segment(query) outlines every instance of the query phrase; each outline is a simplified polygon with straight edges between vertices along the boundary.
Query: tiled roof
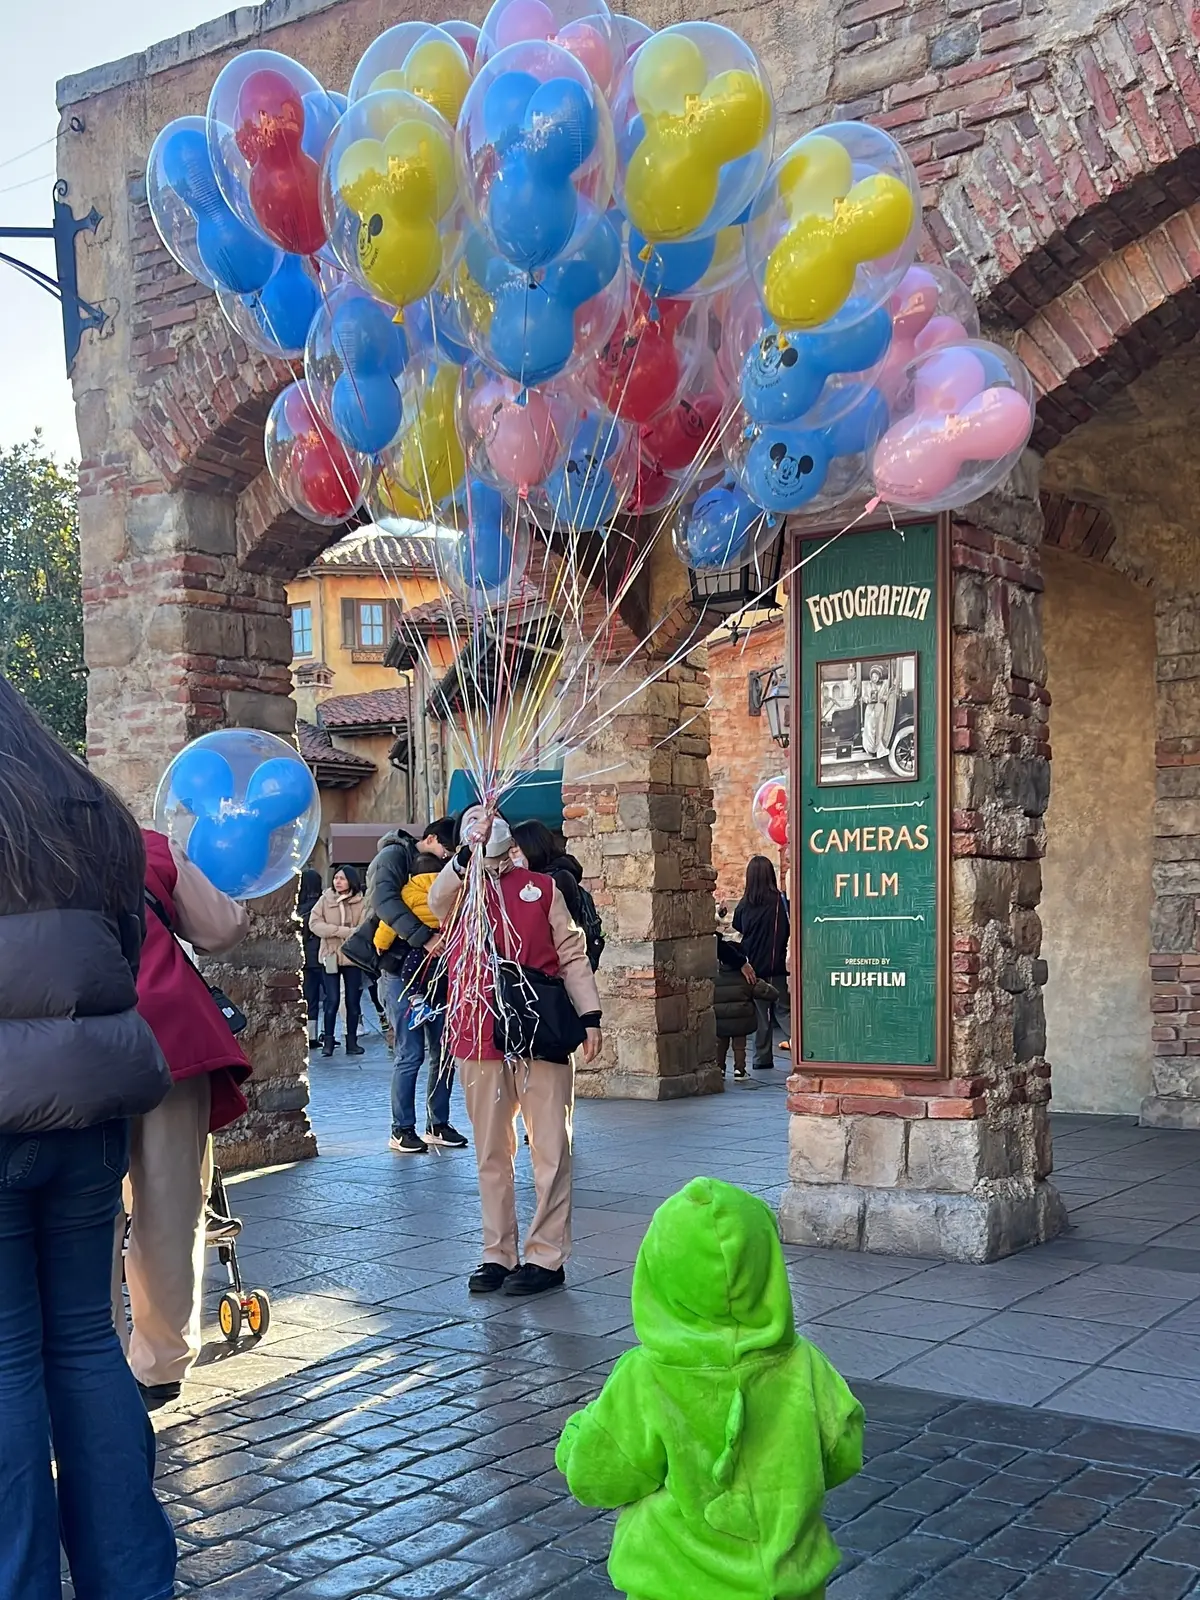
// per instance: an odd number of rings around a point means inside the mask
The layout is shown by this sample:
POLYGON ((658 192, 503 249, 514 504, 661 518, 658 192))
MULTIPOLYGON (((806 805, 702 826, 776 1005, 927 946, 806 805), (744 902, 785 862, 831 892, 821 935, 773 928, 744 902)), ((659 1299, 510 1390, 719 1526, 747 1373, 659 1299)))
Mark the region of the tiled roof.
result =
POLYGON ((319 702, 317 713, 323 728, 332 731, 348 731, 382 727, 407 726, 409 719, 409 693, 406 687, 399 686, 352 695, 330 697, 319 702))
POLYGON ((401 533, 386 532, 371 523, 350 533, 325 550, 312 564, 313 569, 366 569, 385 572, 401 577, 411 574, 431 574, 434 569, 434 540, 424 523, 413 522, 403 524, 405 531, 401 533))
POLYGON ((350 787, 362 781, 376 770, 375 763, 364 757, 335 747, 326 730, 299 719, 296 724, 300 754, 313 771, 320 787, 350 787))

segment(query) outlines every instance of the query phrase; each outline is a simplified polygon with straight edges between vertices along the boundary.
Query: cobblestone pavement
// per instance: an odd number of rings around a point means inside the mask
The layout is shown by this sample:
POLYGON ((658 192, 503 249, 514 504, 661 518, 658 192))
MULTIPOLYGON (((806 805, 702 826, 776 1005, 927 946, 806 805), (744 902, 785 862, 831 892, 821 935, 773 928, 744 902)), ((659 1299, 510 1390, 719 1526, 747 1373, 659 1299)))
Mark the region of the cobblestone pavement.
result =
MULTIPOLYGON (((466 1296, 464 1277, 478 1257, 474 1163, 469 1152, 403 1158, 387 1153, 387 1066, 376 1044, 360 1068, 340 1060, 313 1065, 314 1117, 324 1155, 318 1161, 238 1180, 230 1191, 244 1222, 242 1273, 273 1291, 274 1323, 262 1345, 210 1343, 179 1404, 158 1413, 159 1485, 179 1529, 181 1592, 243 1600, 461 1596, 495 1600, 586 1600, 614 1594, 604 1572, 612 1521, 573 1505, 553 1468, 553 1445, 565 1415, 596 1392, 611 1362, 630 1342, 630 1264, 653 1206, 698 1170, 732 1179, 775 1201, 784 1173, 782 1071, 719 1099, 670 1105, 582 1104, 578 1114, 576 1247, 568 1290, 527 1303, 466 1296)), ((1154 1380, 1165 1397, 1178 1383, 1187 1434, 1152 1432, 1054 1410, 1076 1379, 1045 1389, 1053 1333, 1088 1322, 1119 1338, 1089 1352, 1095 1370, 1159 1322, 1194 1345, 1195 1331, 1177 1320, 1200 1296, 1186 1245, 1164 1246, 1174 1263, 1143 1266, 1149 1241, 1097 1237, 1098 1224, 1063 1242, 989 1269, 789 1250, 801 1325, 850 1373, 868 1411, 868 1467, 829 1499, 845 1561, 828 1600, 984 1600, 1012 1593, 1026 1600, 1168 1600, 1200 1592, 1200 1427, 1189 1421, 1187 1383, 1165 1366, 1105 1382, 1154 1380), (878 1384, 838 1344, 839 1332, 893 1347, 893 1366, 911 1367, 917 1358, 901 1346, 919 1324, 932 1352, 999 1321, 991 1339, 1027 1377, 1024 1407, 960 1397, 970 1375, 955 1368, 944 1392, 878 1384), (1088 1293, 1126 1297, 1123 1323, 1115 1303, 1084 1319, 1073 1300, 1027 1312, 1010 1306, 1122 1266, 1132 1279, 1088 1293), (930 1315, 957 1306, 954 1331, 932 1330, 930 1315), (868 1301, 856 1327, 826 1319, 868 1301)), ((1096 1204, 1086 1185, 1131 1171, 1129 1212, 1164 1161, 1178 1174, 1200 1159, 1200 1141, 1157 1145, 1125 1123, 1084 1118, 1061 1127, 1077 1203, 1096 1204), (1102 1164, 1103 1179, 1077 1169, 1102 1164)))

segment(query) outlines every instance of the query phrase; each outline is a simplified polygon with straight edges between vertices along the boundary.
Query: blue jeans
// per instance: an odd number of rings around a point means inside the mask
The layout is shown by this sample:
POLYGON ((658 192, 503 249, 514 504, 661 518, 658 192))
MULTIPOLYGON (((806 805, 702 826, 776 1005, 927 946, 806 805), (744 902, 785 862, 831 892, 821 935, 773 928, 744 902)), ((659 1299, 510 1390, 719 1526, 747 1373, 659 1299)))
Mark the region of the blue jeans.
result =
POLYGON ((427 1049, 429 1057, 426 1099, 427 1126, 433 1128, 449 1122, 451 1094, 454 1076, 453 1062, 443 1064, 442 1053, 443 1018, 439 1015, 417 1029, 409 1029, 410 995, 398 976, 385 973, 380 980, 380 995, 395 1035, 394 1066, 391 1089, 393 1133, 416 1126, 416 1084, 427 1049))
POLYGON ((174 1532, 153 1491, 154 1434, 113 1325, 111 1293, 115 1222, 129 1151, 128 1123, 112 1121, 90 1129, 29 1135, 0 1132, 0 1507, 0 1600, 60 1600, 60 1537, 69 1562, 77 1600, 162 1600, 173 1593, 176 1550, 174 1532), (51 1439, 57 1468, 57 1493, 51 1469, 51 1439))

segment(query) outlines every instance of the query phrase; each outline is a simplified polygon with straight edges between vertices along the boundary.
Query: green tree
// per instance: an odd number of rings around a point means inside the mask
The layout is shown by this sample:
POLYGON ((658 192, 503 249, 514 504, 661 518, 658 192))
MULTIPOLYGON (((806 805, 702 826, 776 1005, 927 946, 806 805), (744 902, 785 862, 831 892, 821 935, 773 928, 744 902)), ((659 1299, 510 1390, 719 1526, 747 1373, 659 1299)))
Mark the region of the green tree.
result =
POLYGON ((80 559, 74 472, 64 472, 44 450, 39 432, 31 440, 0 451, 0 671, 25 696, 46 725, 79 755, 85 750, 86 668, 84 663, 80 559))

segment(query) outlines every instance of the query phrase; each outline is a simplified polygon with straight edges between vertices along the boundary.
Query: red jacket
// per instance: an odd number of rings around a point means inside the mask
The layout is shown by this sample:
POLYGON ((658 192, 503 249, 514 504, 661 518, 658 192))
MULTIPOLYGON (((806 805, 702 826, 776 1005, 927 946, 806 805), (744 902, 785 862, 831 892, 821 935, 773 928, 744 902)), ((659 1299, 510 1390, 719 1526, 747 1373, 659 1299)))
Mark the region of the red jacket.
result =
MULTIPOLYGON (((145 938, 138 975, 138 1011, 150 1026, 165 1057, 174 1082, 204 1073, 212 1075, 210 1132, 227 1125, 243 1114, 248 1104, 238 1085, 250 1076, 251 1065, 214 1002, 202 978, 152 908, 147 905, 145 938)), ((178 925, 173 896, 178 875, 167 838, 155 831, 143 830, 147 859, 146 886, 164 908, 173 925, 178 925)))

